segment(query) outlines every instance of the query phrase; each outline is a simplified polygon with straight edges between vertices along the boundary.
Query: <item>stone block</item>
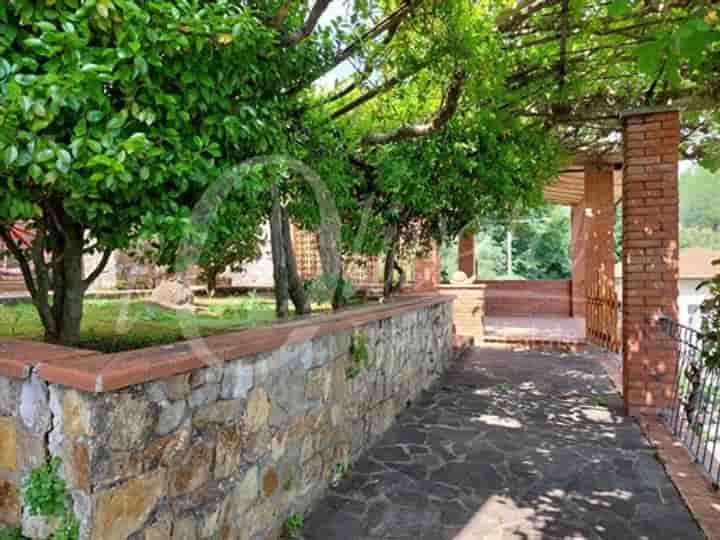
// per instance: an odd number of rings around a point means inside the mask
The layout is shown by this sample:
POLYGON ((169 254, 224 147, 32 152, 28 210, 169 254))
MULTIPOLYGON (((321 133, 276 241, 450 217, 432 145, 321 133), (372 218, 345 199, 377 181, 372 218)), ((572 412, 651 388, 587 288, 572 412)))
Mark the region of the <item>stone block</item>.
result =
POLYGON ((253 465, 250 469, 248 469, 237 484, 233 494, 235 502, 239 507, 249 507, 259 496, 260 491, 259 484, 259 470, 257 466, 253 465))
POLYGON ((90 540, 125 540, 134 533, 139 531, 165 493, 166 476, 165 469, 158 469, 130 480, 111 489, 99 492, 93 495, 94 509, 90 540))
POLYGON ((220 386, 217 384, 207 384, 192 390, 188 399, 188 402, 191 408, 196 408, 218 400, 220 392, 220 386))
POLYGON ((78 391, 71 389, 66 389, 62 395, 62 421, 65 438, 75 438, 85 436, 90 436, 94 434, 91 425, 91 406, 86 397, 78 391))
POLYGON ((51 423, 51 417, 49 405, 49 396, 47 384, 34 375, 29 379, 24 381, 21 389, 19 411, 21 419, 26 429, 33 433, 43 435, 49 431, 51 423))
POLYGON ((169 514, 164 514, 156 520, 154 524, 147 528, 145 532, 144 540, 171 540, 172 536, 172 518, 169 514))
POLYGON ((215 478, 219 479, 229 476, 237 471, 244 461, 248 436, 243 423, 226 426, 218 431, 215 452, 215 478))
POLYGON ((331 387, 331 380, 332 372, 324 367, 320 367, 309 370, 306 375, 305 388, 305 396, 307 400, 314 401, 325 401, 329 399, 331 387))
POLYGON ((235 422, 243 418, 246 408, 246 402, 242 399, 231 399, 229 400, 223 400, 208 404, 198 408, 194 411, 192 421, 196 427, 204 428, 211 424, 225 424, 235 422))
POLYGON ((0 377, 0 416, 15 416, 17 412, 19 385, 17 381, 4 377, 0 377))
POLYGON ((57 529, 60 519, 58 516, 51 516, 49 517, 37 515, 30 515, 26 510, 22 517, 22 533, 24 537, 33 540, 43 540, 51 538, 57 529))
POLYGON ((12 417, 0 417, 0 441, 2 441, 2 445, 0 445, 0 469, 4 469, 8 471, 16 471, 18 467, 17 450, 17 429, 15 421, 12 417))
POLYGON ((247 413, 247 427, 250 432, 256 432, 266 425, 270 414, 270 402, 267 392, 262 388, 256 388, 248 394, 247 413))
POLYGON ((170 482, 169 489, 170 496, 174 497, 192 492, 198 489, 209 481, 211 474, 211 468, 213 460, 213 448, 203 440, 199 440, 192 445, 188 454, 183 462, 170 468, 169 477, 170 482))
POLYGON ((20 525, 21 509, 20 494, 17 486, 7 480, 0 479, 0 523, 4 523, 13 526, 20 525))
POLYGON ((190 515, 176 521, 173 528, 172 540, 197 540, 198 536, 198 526, 195 516, 190 515))
POLYGON ((249 390, 253 387, 254 379, 255 365, 247 364, 242 361, 238 361, 226 365, 224 369, 225 372, 223 378, 221 395, 223 399, 245 399, 249 390))
POLYGON ((155 434, 163 436, 168 434, 177 429, 185 417, 187 409, 187 403, 183 400, 172 402, 165 401, 161 403, 157 422, 155 426, 155 434))
POLYGON ((107 436, 107 441, 110 448, 120 450, 129 450, 142 448, 153 429, 155 418, 153 406, 146 396, 125 392, 107 396, 103 408, 103 417, 99 419, 98 423, 103 425, 103 431, 107 436))
POLYGON ((178 400, 186 398, 190 393, 191 389, 190 382, 190 373, 184 373, 170 378, 165 381, 168 400, 178 400))

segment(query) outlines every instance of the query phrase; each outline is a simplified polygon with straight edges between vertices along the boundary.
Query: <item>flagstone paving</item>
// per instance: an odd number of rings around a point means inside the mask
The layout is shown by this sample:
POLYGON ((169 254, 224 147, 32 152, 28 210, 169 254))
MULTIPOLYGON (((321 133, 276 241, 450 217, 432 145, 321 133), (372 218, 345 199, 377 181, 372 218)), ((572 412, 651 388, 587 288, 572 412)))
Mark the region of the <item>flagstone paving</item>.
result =
POLYGON ((398 418, 397 424, 353 467, 349 475, 331 491, 306 520, 304 534, 305 540, 364 540, 597 539, 690 540, 704 538, 636 423, 613 413, 607 402, 617 399, 613 386, 601 365, 589 355, 513 351, 477 347, 464 356, 438 385, 398 418))

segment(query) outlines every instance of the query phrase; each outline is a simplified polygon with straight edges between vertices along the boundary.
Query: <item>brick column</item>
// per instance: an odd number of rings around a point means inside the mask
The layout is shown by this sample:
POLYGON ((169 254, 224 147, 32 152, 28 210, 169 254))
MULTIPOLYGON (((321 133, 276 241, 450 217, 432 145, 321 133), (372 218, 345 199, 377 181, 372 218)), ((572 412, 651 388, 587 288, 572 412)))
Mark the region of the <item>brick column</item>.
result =
POLYGON ((586 251, 584 227, 585 227, 585 202, 572 206, 571 219, 571 252, 572 270, 571 308, 573 317, 585 317, 586 313, 586 291, 585 287, 586 277, 586 251))
POLYGON ((625 404, 629 413, 654 412, 661 408, 671 395, 677 360, 677 347, 671 340, 662 337, 653 321, 660 314, 677 319, 678 275, 678 147, 680 141, 679 112, 643 111, 624 116, 623 238, 623 383, 625 404))
POLYGON ((614 219, 615 215, 614 198, 614 175, 612 166, 605 166, 585 165, 585 220, 584 235, 586 266, 586 280, 591 281, 596 279, 599 270, 605 278, 613 280, 615 263, 614 244, 614 219))
POLYGON ((458 266, 459 270, 465 273, 469 278, 475 274, 475 234, 470 232, 465 232, 460 237, 458 245, 458 266))
POLYGON ((433 292, 437 290, 440 280, 440 260, 438 247, 434 243, 432 249, 423 256, 415 258, 415 275, 414 284, 412 288, 412 292, 433 292))

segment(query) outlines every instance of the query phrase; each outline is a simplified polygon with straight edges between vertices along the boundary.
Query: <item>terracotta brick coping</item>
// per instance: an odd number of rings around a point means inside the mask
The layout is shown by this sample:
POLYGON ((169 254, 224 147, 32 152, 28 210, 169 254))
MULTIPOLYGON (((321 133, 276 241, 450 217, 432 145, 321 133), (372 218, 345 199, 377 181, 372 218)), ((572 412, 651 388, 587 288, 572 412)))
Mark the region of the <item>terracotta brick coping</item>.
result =
POLYGON ((510 286, 515 285, 519 287, 532 287, 533 285, 552 284, 562 285, 564 284, 568 284, 572 281, 568 279, 561 279, 553 280, 547 279, 549 280, 482 280, 471 283, 460 283, 456 284, 450 283, 443 283, 438 286, 441 290, 464 289, 477 289, 498 286, 510 286))
POLYGON ((657 450, 658 456, 682 497, 705 534, 709 539, 714 540, 720 539, 720 495, 700 469, 682 443, 676 440, 661 420, 654 416, 643 416, 638 419, 642 429, 648 439, 657 450))
POLYGON ((103 354, 92 351, 63 347, 36 342, 13 339, 0 339, 0 375, 15 378, 27 378, 34 366, 41 379, 88 392, 109 392, 134 385, 245 357, 250 365, 257 359, 253 355, 274 350, 284 345, 300 343, 314 338, 352 329, 368 323, 389 318, 426 307, 453 302, 454 295, 433 295, 399 300, 378 306, 349 309, 340 313, 318 316, 215 336, 190 340, 167 345, 110 354, 103 354))

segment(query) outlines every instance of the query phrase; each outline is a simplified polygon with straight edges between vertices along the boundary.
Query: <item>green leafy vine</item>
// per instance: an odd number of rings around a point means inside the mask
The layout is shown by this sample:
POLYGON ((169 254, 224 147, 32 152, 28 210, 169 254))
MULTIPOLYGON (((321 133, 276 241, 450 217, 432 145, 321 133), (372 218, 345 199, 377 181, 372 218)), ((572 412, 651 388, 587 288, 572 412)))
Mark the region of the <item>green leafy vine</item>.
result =
POLYGON ((355 378, 364 370, 369 368, 371 364, 367 340, 367 336, 361 332, 357 331, 353 333, 350 350, 352 363, 346 370, 346 377, 350 380, 355 378))
MULTIPOLYGON (((33 469, 23 484, 23 502, 32 516, 58 517, 58 524, 55 531, 49 540, 77 540, 79 536, 79 522, 67 505, 67 495, 66 484, 59 473, 62 462, 59 458, 55 457, 48 462, 33 469)), ((20 528, 12 527, 0 528, 0 540, 28 540, 23 536, 20 528)))

